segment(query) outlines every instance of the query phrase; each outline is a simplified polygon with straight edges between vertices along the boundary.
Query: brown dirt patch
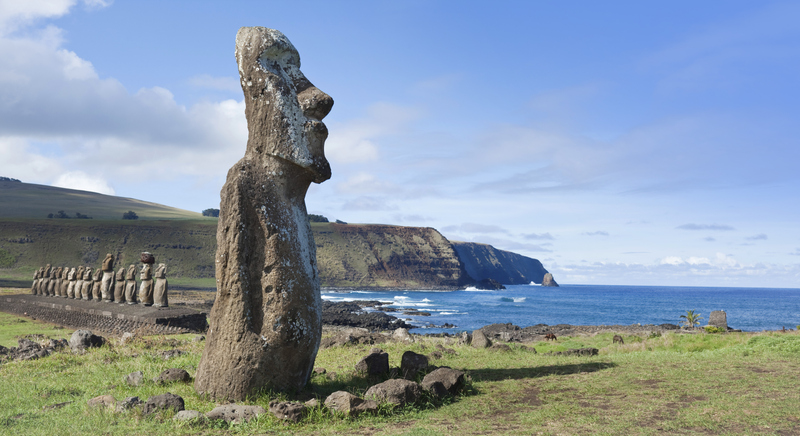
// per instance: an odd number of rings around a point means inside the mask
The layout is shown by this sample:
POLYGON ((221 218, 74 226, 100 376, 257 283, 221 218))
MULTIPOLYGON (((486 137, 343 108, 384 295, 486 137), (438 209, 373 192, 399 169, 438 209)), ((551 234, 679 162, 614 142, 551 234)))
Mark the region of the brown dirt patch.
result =
POLYGON ((523 395, 519 402, 536 407, 541 406, 542 402, 539 398, 540 389, 536 387, 531 387, 523 391, 523 395))

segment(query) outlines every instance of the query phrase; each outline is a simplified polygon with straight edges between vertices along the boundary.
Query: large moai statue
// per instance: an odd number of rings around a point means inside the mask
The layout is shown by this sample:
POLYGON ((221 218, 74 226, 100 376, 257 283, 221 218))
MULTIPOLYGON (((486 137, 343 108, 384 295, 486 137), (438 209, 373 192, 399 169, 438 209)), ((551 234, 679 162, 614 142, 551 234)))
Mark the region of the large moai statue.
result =
POLYGON ((70 269, 69 267, 63 267, 61 278, 60 292, 59 294, 63 299, 68 297, 67 291, 68 292, 69 281, 68 277, 70 269))
POLYGON ((168 284, 166 276, 166 265, 162 263, 156 268, 155 275, 155 283, 153 295, 154 306, 161 307, 168 307, 168 284))
POLYGON ((108 302, 114 301, 114 257, 111 253, 107 253, 102 264, 102 281, 100 289, 102 298, 103 301, 108 302))
POLYGON ((53 297, 51 296, 55 296, 55 293, 56 287, 58 280, 58 268, 52 268, 51 270, 49 283, 48 284, 48 288, 47 295, 53 297))
POLYGON ((34 273, 32 284, 31 293, 33 295, 37 295, 38 293, 38 284, 40 277, 40 270, 36 270, 34 273))
POLYGON ((102 295, 101 289, 102 285, 103 272, 101 269, 97 269, 94 273, 92 279, 93 281, 91 289, 92 295, 93 300, 97 302, 101 301, 102 295))
POLYGON ((127 304, 137 304, 137 298, 136 271, 136 266, 132 263, 128 268, 126 272, 125 289, 125 299, 127 304))
POLYGON ((77 280, 77 273, 76 268, 72 267, 69 271, 67 277, 68 284, 67 289, 67 297, 73 299, 75 298, 75 292, 77 280))
POLYGON ((42 282, 40 286, 40 295, 49 296, 49 287, 51 278, 52 268, 50 264, 47 264, 44 268, 43 274, 43 278, 42 282))
POLYGON ((139 301, 146 306, 151 306, 153 303, 153 290, 154 284, 152 278, 152 266, 155 261, 154 256, 150 253, 144 251, 141 255, 141 261, 143 264, 140 274, 141 281, 139 291, 139 301))
POLYGON ((207 343, 197 370, 195 387, 198 392, 219 399, 240 400, 265 388, 279 390, 301 390, 310 377, 321 337, 321 305, 315 245, 308 220, 304 199, 310 183, 322 183, 331 176, 330 167, 324 155, 324 144, 328 131, 322 121, 333 105, 333 99, 312 85, 301 72, 298 51, 280 31, 261 27, 240 28, 236 40, 236 57, 245 98, 245 111, 249 134, 244 157, 230 169, 222 191, 217 236, 216 268, 217 294, 211 313, 207 343))
POLYGON ((125 292, 125 275, 126 271, 125 267, 120 267, 116 274, 114 284, 114 301, 120 304, 126 303, 125 292))
POLYGON ((92 296, 92 283, 93 285, 92 276, 92 267, 84 267, 83 280, 81 284, 81 296, 83 300, 91 300, 92 296))

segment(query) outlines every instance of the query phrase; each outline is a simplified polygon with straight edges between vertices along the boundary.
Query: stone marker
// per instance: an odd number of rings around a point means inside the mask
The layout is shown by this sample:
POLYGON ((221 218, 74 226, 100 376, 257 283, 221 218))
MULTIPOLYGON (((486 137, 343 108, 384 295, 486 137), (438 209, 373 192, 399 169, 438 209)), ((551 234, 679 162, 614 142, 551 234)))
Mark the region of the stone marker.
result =
POLYGON ((102 298, 103 301, 108 302, 114 301, 114 256, 108 252, 102 264, 102 280, 100 289, 102 298))
POLYGON ((135 275, 136 277, 136 266, 132 264, 128 268, 126 273, 125 290, 125 301, 129 304, 137 304, 137 298, 136 291, 137 289, 135 275))
POLYGON ((709 325, 713 326, 727 330, 728 328, 726 311, 719 311, 712 311, 709 316, 709 325))
POLYGON ((140 274, 141 279, 138 298, 140 302, 146 306, 149 306, 153 304, 153 288, 154 286, 152 278, 152 264, 154 263, 154 259, 153 255, 147 252, 143 252, 141 255, 141 260, 143 264, 140 274))
POLYGON ((330 178, 330 167, 324 155, 324 144, 328 130, 320 120, 331 110, 333 100, 310 83, 301 72, 298 51, 280 31, 260 27, 240 28, 236 40, 236 56, 243 90, 249 133, 245 156, 230 169, 222 190, 217 235, 216 269, 217 295, 211 314, 206 346, 197 371, 195 386, 198 392, 212 397, 238 400, 266 388, 282 391, 302 389, 310 378, 321 335, 321 304, 315 245, 308 221, 304 198, 310 183, 320 183, 330 178))
POLYGON ((120 304, 126 303, 125 288, 125 274, 126 270, 124 267, 120 267, 116 274, 114 282, 114 301, 120 304))
POLYGON ((168 283, 166 277, 166 264, 160 263, 155 272, 155 283, 153 295, 154 306, 161 307, 168 307, 168 299, 167 295, 168 291, 168 283))

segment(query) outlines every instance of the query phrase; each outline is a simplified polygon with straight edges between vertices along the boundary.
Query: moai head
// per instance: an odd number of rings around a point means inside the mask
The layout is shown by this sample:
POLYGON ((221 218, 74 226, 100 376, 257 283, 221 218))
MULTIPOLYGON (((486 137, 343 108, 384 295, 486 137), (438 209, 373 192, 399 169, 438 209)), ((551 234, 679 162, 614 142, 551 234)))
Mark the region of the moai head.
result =
POLYGON ((164 263, 160 263, 162 264, 159 264, 157 268, 156 267, 155 276, 157 278, 166 278, 166 266, 164 263))
POLYGON ((92 268, 90 267, 85 267, 83 276, 83 280, 87 281, 91 281, 92 279, 92 268))
POLYGON ((93 277, 93 281, 101 281, 102 279, 103 271, 100 269, 99 269, 95 271, 93 277))
POLYGON ((120 267, 116 274, 115 279, 118 282, 120 282, 124 280, 125 278, 126 268, 124 267, 120 267))
POLYGON ((113 270, 114 262, 114 257, 111 253, 107 253, 103 261, 102 266, 102 270, 105 271, 111 271, 113 270))
POLYGON ((126 280, 135 280, 136 271, 136 265, 132 264, 128 267, 126 274, 126 280))
POLYGON ((300 70, 300 58, 296 49, 280 31, 263 27, 243 27, 237 32, 235 54, 239 68, 241 85, 244 91, 249 134, 245 156, 251 159, 279 158, 292 163, 308 171, 312 182, 321 183, 331 177, 330 166, 324 154, 324 143, 328 134, 327 128, 321 121, 332 109, 333 99, 313 85, 300 70))

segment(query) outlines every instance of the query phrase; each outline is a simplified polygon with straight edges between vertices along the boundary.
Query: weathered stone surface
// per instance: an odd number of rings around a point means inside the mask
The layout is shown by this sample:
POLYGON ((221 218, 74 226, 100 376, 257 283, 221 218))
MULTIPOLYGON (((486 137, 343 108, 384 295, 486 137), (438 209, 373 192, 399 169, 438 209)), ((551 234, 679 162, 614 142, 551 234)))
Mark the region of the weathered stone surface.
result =
POLYGON ((470 345, 472 340, 472 336, 467 332, 466 331, 461 333, 458 337, 458 344, 461 345, 470 345))
POLYGON ((93 408, 101 407, 106 408, 114 407, 116 403, 116 399, 110 395, 101 395, 88 400, 87 405, 88 407, 93 408))
POLYGON ((552 274, 548 272, 543 277, 541 286, 554 287, 560 287, 554 279, 552 274))
POLYGON ((201 412, 194 410, 182 410, 175 414, 173 421, 195 421, 201 422, 206 420, 206 417, 201 412))
POLYGON ((98 268, 94 273, 93 278, 92 291, 93 297, 92 297, 94 301, 100 301, 103 299, 102 292, 102 283, 104 272, 98 268))
POLYGON ((125 345, 131 343, 135 338, 136 337, 134 333, 130 332, 124 332, 121 337, 120 339, 120 343, 121 345, 125 345))
POLYGON ((168 409, 172 409, 178 412, 184 409, 184 402, 183 397, 170 393, 163 394, 151 397, 144 403, 142 410, 145 415, 151 414, 168 409))
POLYGON ((366 400, 356 397, 356 396, 345 391, 337 391, 328 396, 323 404, 330 410, 352 416, 356 416, 365 412, 373 412, 377 410, 378 406, 377 402, 370 400, 366 400))
POLYGON ((709 318, 709 325, 713 326, 727 330, 728 328, 727 319, 727 315, 725 311, 718 310, 720 311, 711 311, 709 318))
POLYGON ((358 373, 372 376, 381 375, 389 372, 389 355, 382 350, 376 348, 372 348, 369 355, 363 358, 355 365, 355 369, 358 373))
POLYGON ((429 391, 438 396, 445 394, 455 395, 463 388, 465 381, 463 372, 451 368, 443 367, 435 370, 425 376, 421 384, 423 389, 429 391))
POLYGON ((269 406, 269 411, 279 419, 295 422, 299 422, 303 415, 306 408, 303 403, 270 401, 269 406))
POLYGON ((115 281, 113 269, 114 267, 114 256, 108 252, 102 264, 102 279, 100 289, 103 301, 108 301, 106 302, 114 301, 114 285, 115 281))
POLYGON ((512 351, 511 347, 509 345, 502 343, 493 343, 489 349, 489 350, 496 351, 501 351, 508 352, 512 351))
POLYGON ((69 346, 73 352, 79 352, 91 347, 100 347, 105 343, 105 339, 101 336, 95 335, 90 331, 86 330, 78 330, 74 332, 69 341, 69 346))
POLYGON ((486 335, 480 330, 476 330, 472 332, 471 347, 482 349, 480 348, 486 348, 491 347, 492 343, 486 335))
POLYGON ((261 414, 266 413, 266 411, 262 406, 229 404, 229 405, 218 406, 205 415, 208 419, 217 420, 222 420, 235 423, 247 422, 261 414))
POLYGON ((139 398, 138 396, 133 396, 131 397, 126 397, 125 399, 121 400, 116 403, 116 412, 120 413, 121 412, 127 411, 143 404, 144 404, 139 398))
POLYGON ((120 304, 126 302, 125 293, 125 273, 126 271, 124 267, 120 267, 115 276, 114 285, 114 301, 120 304))
POLYGON ((185 352, 181 350, 177 349, 173 349, 171 350, 167 350, 162 352, 161 355, 165 360, 168 360, 182 355, 186 353, 185 352))
POLYGON ((321 304, 315 242, 312 236, 304 200, 306 191, 312 182, 320 183, 331 177, 330 167, 324 155, 324 144, 328 130, 320 120, 331 110, 333 100, 310 83, 300 71, 300 60, 296 49, 281 32, 261 27, 240 28, 236 40, 236 57, 239 69, 249 133, 245 156, 230 169, 221 193, 220 214, 218 224, 216 262, 217 294, 211 314, 207 343, 198 368, 195 386, 198 392, 217 398, 241 399, 265 387, 278 390, 301 390, 309 379, 321 337, 321 304))
POLYGON ((144 376, 142 371, 137 371, 126 375, 123 379, 125 383, 131 386, 139 386, 143 385, 145 381, 144 376))
POLYGON ((403 377, 410 380, 415 378, 418 373, 426 371, 428 367, 428 358, 424 355, 416 353, 412 351, 407 351, 402 355, 401 362, 401 373, 403 377))
POLYGON ((419 384, 411 380, 399 379, 391 379, 381 383, 370 387, 365 394, 366 399, 374 400, 380 402, 386 402, 398 405, 402 405, 416 402, 422 394, 422 389, 419 384))
POLYGON ((394 340, 402 342, 410 343, 414 343, 414 337, 409 334, 408 329, 404 328, 398 328, 393 332, 392 336, 394 340))
POLYGON ((153 293, 154 283, 152 277, 152 263, 144 263, 140 272, 140 284, 138 298, 139 302, 147 306, 152 305, 153 303, 153 293))
POLYGON ((137 296, 136 289, 137 291, 136 276, 136 265, 131 264, 126 271, 125 290, 125 300, 127 304, 137 304, 137 296))
POLYGON ((172 368, 162 371, 160 375, 154 379, 154 382, 162 384, 178 382, 187 382, 191 381, 191 376, 186 370, 178 368, 172 368))
POLYGON ((166 265, 162 263, 156 268, 155 275, 155 284, 153 294, 154 306, 161 307, 168 307, 168 282, 166 276, 166 265))

